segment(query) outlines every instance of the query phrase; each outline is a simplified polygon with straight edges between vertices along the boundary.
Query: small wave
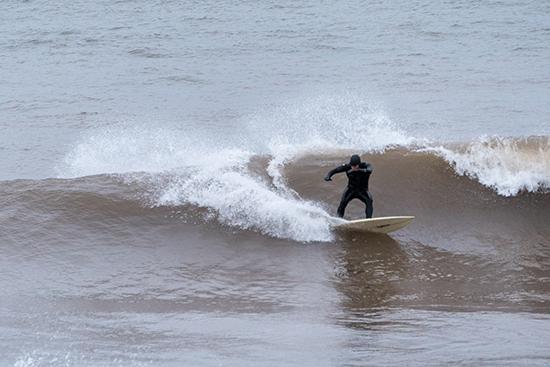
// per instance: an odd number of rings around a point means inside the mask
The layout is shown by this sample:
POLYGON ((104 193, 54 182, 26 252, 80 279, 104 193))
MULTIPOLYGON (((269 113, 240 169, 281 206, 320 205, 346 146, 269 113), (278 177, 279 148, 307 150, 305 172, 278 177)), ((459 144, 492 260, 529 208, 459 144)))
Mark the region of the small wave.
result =
POLYGON ((169 57, 169 55, 158 52, 150 48, 144 47, 146 48, 139 48, 133 49, 127 52, 131 55, 143 57, 148 58, 164 58, 169 57))

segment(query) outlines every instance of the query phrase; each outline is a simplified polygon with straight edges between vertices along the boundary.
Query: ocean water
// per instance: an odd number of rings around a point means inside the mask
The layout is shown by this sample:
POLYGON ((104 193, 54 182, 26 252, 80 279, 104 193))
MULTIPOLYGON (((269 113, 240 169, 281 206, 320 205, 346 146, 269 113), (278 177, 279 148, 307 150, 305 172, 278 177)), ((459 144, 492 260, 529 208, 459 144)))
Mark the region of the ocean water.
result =
MULTIPOLYGON (((544 366, 550 363, 550 25, 550 3, 535 1, 358 2, 203 1, 10 1, 0 3, 0 366, 205 366, 232 365, 360 366, 364 365, 461 366, 544 366), (324 174, 356 152, 375 166, 371 182, 376 216, 412 214, 417 218, 411 226, 390 236, 337 233, 330 227, 346 178, 323 182, 324 174)), ((350 203, 347 218, 361 217, 362 205, 350 203)))

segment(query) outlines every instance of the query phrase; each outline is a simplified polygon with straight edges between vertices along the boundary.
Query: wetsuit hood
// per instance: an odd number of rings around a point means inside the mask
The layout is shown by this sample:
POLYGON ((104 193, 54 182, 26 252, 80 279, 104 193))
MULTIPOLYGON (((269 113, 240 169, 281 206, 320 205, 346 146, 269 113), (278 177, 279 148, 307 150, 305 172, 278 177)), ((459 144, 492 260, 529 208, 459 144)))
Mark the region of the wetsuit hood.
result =
POLYGON ((360 156, 358 155, 352 155, 350 159, 350 163, 348 163, 352 166, 360 165, 361 161, 360 156))

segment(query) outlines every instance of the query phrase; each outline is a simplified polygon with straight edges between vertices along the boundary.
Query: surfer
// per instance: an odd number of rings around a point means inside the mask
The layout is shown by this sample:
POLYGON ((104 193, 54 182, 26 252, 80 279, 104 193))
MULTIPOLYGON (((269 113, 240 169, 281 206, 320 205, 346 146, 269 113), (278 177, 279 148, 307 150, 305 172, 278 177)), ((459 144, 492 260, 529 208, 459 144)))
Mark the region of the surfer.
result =
POLYGON ((342 196, 339 206, 337 210, 337 214, 340 218, 344 216, 345 209, 349 202, 355 198, 361 200, 366 206, 366 218, 372 218, 373 212, 373 201, 372 196, 368 190, 368 184, 370 176, 373 171, 373 168, 371 164, 366 162, 361 162, 359 155, 352 155, 349 164, 343 164, 329 172, 324 179, 326 181, 332 181, 331 177, 335 174, 345 172, 348 178, 348 185, 342 196))

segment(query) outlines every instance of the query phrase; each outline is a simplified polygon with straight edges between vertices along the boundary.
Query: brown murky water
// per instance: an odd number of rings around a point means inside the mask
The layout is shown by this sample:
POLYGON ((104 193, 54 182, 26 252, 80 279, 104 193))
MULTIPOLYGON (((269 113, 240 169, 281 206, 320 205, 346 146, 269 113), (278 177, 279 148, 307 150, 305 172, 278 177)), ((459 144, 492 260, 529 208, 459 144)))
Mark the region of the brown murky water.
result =
MULTIPOLYGON (((394 151, 367 157, 378 169, 372 179, 376 215, 414 214, 418 217, 411 226, 391 236, 336 232, 328 241, 300 242, 262 234, 255 230, 223 225, 207 210, 194 206, 148 206, 151 180, 102 175, 70 180, 19 180, 1 182, 0 249, 0 278, 2 293, 0 304, 0 348, 4 365, 317 365, 511 365, 541 366, 549 364, 550 316, 550 197, 545 194, 525 194, 510 198, 501 197, 472 180, 454 175, 441 159, 422 153, 394 151)), ((320 202, 330 213, 337 203, 344 180, 327 183, 309 178, 322 176, 337 160, 326 156, 321 162, 306 157, 285 168, 285 179, 299 197, 320 202)), ((347 211, 349 216, 360 216, 363 208, 354 202, 347 211)), ((263 164, 260 158, 250 168, 261 171, 263 164)))

